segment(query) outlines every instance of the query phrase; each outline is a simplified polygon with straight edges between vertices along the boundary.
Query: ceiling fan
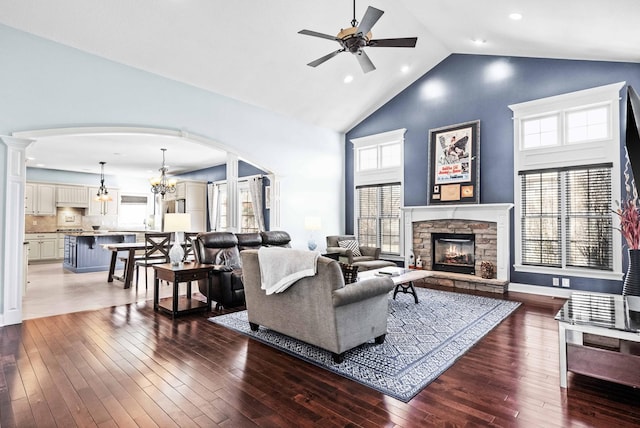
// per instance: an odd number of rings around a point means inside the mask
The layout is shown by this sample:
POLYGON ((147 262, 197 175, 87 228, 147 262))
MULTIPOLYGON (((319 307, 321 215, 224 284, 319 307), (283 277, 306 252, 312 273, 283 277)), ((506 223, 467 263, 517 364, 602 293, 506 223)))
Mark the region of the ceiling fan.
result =
POLYGON ((300 30, 299 34, 307 35, 337 41, 342 48, 307 64, 312 67, 316 67, 340 53, 347 51, 355 55, 364 73, 377 69, 363 49, 365 47, 404 47, 411 48, 415 47, 417 41, 417 37, 405 38, 383 39, 372 39, 371 29, 380 18, 384 12, 371 6, 368 7, 360 23, 355 18, 355 0, 353 1, 353 19, 351 22, 352 27, 345 29, 341 29, 337 36, 333 36, 309 30, 300 30))

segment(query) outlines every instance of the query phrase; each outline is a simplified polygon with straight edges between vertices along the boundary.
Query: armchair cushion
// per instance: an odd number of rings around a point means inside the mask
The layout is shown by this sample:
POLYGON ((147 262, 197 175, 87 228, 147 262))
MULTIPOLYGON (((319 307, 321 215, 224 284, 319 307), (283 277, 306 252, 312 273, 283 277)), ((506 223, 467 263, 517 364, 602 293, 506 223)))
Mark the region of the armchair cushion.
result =
POLYGON ((351 250, 353 256, 357 257, 362 256, 358 242, 355 240, 340 240, 342 241, 338 241, 338 246, 342 248, 345 248, 351 250))

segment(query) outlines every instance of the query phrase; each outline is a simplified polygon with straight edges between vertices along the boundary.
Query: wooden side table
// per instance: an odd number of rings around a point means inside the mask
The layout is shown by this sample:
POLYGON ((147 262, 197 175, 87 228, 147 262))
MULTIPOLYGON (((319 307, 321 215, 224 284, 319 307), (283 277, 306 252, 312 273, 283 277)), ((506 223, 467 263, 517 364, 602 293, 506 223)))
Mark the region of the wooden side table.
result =
POLYGON ((171 314, 173 319, 179 314, 204 311, 210 310, 211 283, 215 265, 186 262, 180 265, 176 266, 169 263, 153 265, 154 271, 154 309, 156 312, 160 309, 171 314), (206 303, 200 301, 191 297, 191 282, 205 279, 209 281, 208 290, 206 303), (173 284, 173 296, 170 298, 159 299, 159 284, 160 280, 164 280, 173 284), (179 283, 187 282, 187 296, 179 296, 179 283))

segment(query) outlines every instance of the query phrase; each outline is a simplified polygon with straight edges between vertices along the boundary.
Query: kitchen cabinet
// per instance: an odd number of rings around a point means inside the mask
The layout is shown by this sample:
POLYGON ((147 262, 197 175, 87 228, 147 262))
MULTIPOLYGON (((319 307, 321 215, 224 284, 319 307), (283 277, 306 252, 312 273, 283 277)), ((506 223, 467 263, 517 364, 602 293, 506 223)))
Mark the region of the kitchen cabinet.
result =
MULTIPOLYGON (((103 248, 103 245, 118 243, 128 243, 135 242, 135 234, 131 233, 110 233, 106 234, 82 233, 83 234, 65 235, 64 240, 64 255, 63 268, 72 272, 78 273, 104 271, 108 271, 110 266, 112 252, 103 248)), ((116 269, 123 269, 125 265, 121 262, 117 262, 116 269)))
POLYGON ((110 197, 111 195, 112 200, 105 203, 106 205, 106 212, 102 213, 102 202, 96 200, 96 196, 98 192, 98 187, 88 187, 88 193, 85 193, 85 200, 88 201, 88 210, 87 215, 118 215, 119 197, 119 189, 108 189, 110 197))
POLYGON ((63 207, 73 207, 84 208, 88 207, 87 190, 86 186, 64 186, 58 185, 56 188, 56 206, 63 207))
POLYGON ((25 213, 33 215, 56 215, 56 186, 52 184, 38 183, 25 183, 25 213))
POLYGON ((65 258, 64 257, 64 238, 65 234, 63 233, 57 233, 57 257, 55 258, 61 259, 65 258))
POLYGON ((29 243, 29 261, 46 260, 52 260, 58 258, 58 246, 57 233, 29 233, 25 235, 25 241, 29 243))
POLYGON ((207 190, 206 183, 200 182, 178 182, 179 189, 176 193, 184 197, 178 199, 184 199, 184 212, 191 214, 191 231, 198 232, 206 231, 206 194, 207 190))

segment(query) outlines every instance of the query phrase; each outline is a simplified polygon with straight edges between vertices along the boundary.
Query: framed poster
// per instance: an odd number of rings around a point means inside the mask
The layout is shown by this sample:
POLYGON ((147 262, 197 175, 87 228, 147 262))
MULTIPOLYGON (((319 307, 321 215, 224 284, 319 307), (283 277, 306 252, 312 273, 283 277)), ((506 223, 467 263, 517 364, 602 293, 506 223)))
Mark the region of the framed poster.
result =
POLYGON ((430 166, 429 175, 430 181, 428 198, 429 204, 479 203, 479 165, 480 121, 479 120, 429 130, 429 148, 430 166))

